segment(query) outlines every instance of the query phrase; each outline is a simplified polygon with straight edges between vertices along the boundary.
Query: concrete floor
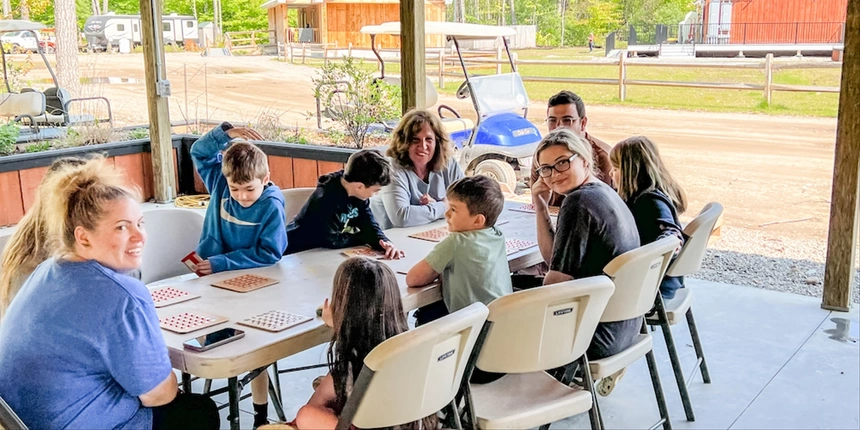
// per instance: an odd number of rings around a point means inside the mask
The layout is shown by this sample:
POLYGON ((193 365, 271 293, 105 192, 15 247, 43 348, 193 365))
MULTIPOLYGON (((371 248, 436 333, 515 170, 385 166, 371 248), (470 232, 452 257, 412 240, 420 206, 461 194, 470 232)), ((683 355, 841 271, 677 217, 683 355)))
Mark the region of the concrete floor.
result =
MULTIPOLYGON (((820 299, 737 286, 692 280, 687 283, 695 292, 694 310, 713 383, 704 385, 698 372, 689 388, 696 417, 695 423, 686 421, 662 336, 659 331, 654 333, 655 351, 673 428, 728 429, 801 429, 859 429, 860 423, 860 314, 856 308, 850 313, 831 312, 820 309, 820 299)), ((646 364, 644 359, 631 367, 611 396, 599 399, 607 429, 647 428, 659 418, 646 364)), ((281 375, 285 414, 290 421, 312 393, 311 381, 326 371, 321 369, 281 375)), ((693 372, 695 356, 685 322, 672 328, 686 376, 693 372)), ((279 362, 281 369, 324 362, 326 347, 321 346, 279 362)), ((553 423, 553 429, 590 427, 587 414, 553 423)), ((240 404, 242 428, 250 428, 253 422, 251 399, 246 399, 240 404)), ((228 428, 226 410, 222 410, 223 428, 228 428)), ((194 381, 194 391, 202 389, 202 381, 194 381)), ((226 381, 214 381, 213 388, 224 386, 226 381)), ((270 419, 276 419, 274 409, 270 406, 270 419)), ((224 394, 215 400, 221 403, 227 401, 224 394)))

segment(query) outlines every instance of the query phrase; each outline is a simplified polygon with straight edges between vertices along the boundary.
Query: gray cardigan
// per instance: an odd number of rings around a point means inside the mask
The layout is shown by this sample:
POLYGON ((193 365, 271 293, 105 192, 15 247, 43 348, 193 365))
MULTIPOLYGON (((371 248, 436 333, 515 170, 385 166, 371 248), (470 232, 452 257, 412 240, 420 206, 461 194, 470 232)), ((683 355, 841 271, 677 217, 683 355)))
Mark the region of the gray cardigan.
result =
POLYGON ((446 206, 442 201, 446 196, 446 191, 449 185, 465 175, 456 160, 453 156, 444 170, 437 172, 430 172, 428 183, 419 178, 411 168, 404 167, 392 160, 392 168, 391 183, 383 188, 379 193, 371 199, 371 209, 376 220, 382 229, 387 229, 395 227, 408 227, 428 224, 444 217, 446 206), (423 194, 428 194, 437 202, 427 205, 421 205, 419 201, 423 194))

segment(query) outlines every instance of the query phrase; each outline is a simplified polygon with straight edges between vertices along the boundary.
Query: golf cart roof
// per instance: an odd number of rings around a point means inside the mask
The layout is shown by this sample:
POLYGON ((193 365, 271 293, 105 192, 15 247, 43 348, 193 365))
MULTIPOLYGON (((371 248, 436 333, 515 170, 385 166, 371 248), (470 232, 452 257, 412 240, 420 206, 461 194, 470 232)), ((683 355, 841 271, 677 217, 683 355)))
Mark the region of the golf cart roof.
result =
MULTIPOLYGON (((461 40, 470 39, 494 39, 501 36, 513 36, 516 34, 515 30, 509 27, 505 27, 465 23, 430 21, 425 21, 425 35, 440 35, 451 36, 461 40)), ((372 34, 401 35, 400 22, 387 22, 379 25, 371 25, 362 27, 360 31, 363 34, 372 34)))
POLYGON ((0 32, 20 31, 31 30, 41 30, 47 27, 43 24, 39 23, 25 20, 0 20, 0 32))

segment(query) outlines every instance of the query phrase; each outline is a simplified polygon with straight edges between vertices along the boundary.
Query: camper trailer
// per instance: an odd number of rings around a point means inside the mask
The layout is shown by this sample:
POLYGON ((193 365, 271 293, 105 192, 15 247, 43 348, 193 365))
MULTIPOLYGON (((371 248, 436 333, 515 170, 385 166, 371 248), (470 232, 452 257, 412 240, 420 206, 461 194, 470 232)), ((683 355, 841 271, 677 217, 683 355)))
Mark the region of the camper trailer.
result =
MULTIPOLYGON (((126 39, 131 41, 134 46, 140 45, 142 40, 141 21, 139 15, 119 15, 111 13, 105 15, 95 15, 88 18, 84 26, 84 35, 87 41, 88 49, 94 51, 106 50, 110 47, 118 47, 120 40, 126 39)), ((196 42, 198 38, 198 29, 197 20, 192 16, 184 16, 173 14, 162 16, 162 31, 165 44, 173 44, 184 45, 185 41, 191 40, 196 42)))

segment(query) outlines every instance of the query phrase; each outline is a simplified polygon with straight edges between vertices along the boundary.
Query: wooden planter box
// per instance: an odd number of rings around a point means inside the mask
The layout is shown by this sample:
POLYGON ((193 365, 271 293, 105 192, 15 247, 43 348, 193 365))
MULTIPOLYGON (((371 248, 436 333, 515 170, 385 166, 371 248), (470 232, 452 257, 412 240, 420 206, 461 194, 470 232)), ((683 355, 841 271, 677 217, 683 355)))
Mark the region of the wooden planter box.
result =
MULTIPOLYGON (((29 154, 22 154, 0 157, 0 227, 16 224, 33 203, 35 191, 54 159, 65 157, 83 157, 95 153, 101 153, 117 166, 124 169, 131 183, 139 187, 145 200, 153 199, 153 178, 149 139, 137 140, 54 150, 29 154)), ((258 146, 268 155, 272 181, 281 188, 315 187, 320 175, 343 169, 344 164, 355 150, 311 145, 302 145, 268 142, 258 142, 258 146)), ((191 135, 174 135, 172 141, 179 194, 206 194, 205 189, 193 166, 189 149, 199 136, 191 135)))

